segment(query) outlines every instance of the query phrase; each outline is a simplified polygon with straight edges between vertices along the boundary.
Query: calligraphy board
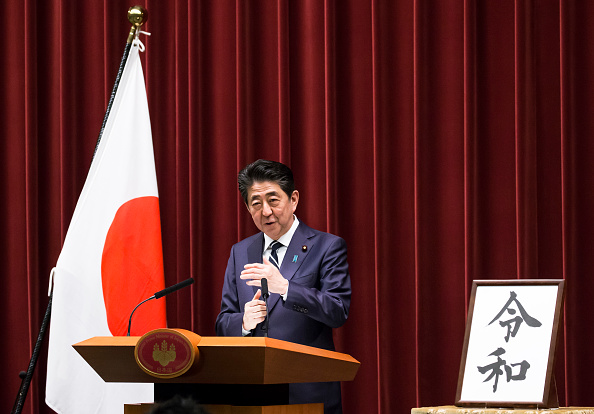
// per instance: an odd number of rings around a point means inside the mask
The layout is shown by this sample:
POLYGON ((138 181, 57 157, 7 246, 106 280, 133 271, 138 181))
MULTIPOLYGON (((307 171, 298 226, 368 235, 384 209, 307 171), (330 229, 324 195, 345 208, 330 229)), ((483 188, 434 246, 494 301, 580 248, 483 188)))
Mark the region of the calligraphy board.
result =
POLYGON ((555 408, 559 406, 553 372, 555 352, 564 295, 564 280, 525 279, 521 280, 473 281, 456 397, 456 406, 503 407, 530 407, 555 408))

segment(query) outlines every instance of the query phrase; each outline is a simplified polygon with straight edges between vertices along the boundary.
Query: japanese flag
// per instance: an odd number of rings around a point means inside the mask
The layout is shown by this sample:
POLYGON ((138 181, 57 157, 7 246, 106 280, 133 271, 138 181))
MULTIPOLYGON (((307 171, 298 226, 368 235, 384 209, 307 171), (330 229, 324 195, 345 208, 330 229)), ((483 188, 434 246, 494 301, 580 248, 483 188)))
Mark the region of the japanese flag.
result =
MULTIPOLYGON (((136 40, 131 48, 105 129, 77 204, 53 276, 53 298, 47 371, 46 404, 58 413, 122 413, 124 403, 153 402, 153 384, 106 384, 73 348, 73 344, 97 336, 126 335, 129 315, 135 306, 164 287, 163 263, 158 193, 150 121, 143 73, 139 53, 140 42, 136 40)), ((166 326, 164 298, 147 302, 134 313, 131 335, 141 335, 152 329, 166 326)))

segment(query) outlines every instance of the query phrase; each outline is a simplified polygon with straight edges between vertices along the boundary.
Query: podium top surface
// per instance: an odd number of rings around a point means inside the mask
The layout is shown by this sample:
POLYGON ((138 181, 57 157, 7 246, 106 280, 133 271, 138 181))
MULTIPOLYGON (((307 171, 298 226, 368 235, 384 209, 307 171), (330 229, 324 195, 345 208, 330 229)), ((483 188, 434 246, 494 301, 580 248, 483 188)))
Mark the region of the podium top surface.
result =
POLYGON ((271 338, 259 337, 201 337, 198 346, 198 355, 192 368, 180 377, 168 379, 156 378, 144 372, 136 363, 134 349, 140 337, 95 337, 73 345, 76 350, 106 382, 132 382, 157 383, 162 382, 185 383, 248 384, 272 384, 310 382, 345 381, 353 380, 360 365, 358 361, 346 354, 307 346, 271 338))

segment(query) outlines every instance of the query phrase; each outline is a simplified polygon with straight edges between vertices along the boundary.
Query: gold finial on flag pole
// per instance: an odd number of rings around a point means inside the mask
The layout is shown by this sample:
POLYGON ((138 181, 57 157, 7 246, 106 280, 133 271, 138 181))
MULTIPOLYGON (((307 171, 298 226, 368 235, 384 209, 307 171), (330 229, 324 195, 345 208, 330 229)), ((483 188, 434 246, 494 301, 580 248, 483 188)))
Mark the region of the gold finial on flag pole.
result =
POLYGON ((128 44, 131 44, 135 37, 140 27, 148 18, 148 13, 146 9, 141 6, 137 5, 132 7, 128 11, 128 19, 132 25, 127 41, 128 44))
POLYGON ((124 52, 112 91, 108 104, 106 112, 96 145, 93 160, 102 137, 106 124, 115 96, 131 47, 134 40, 141 26, 148 18, 148 11, 141 6, 137 5, 132 7, 128 10, 128 19, 132 25, 127 41, 124 52))

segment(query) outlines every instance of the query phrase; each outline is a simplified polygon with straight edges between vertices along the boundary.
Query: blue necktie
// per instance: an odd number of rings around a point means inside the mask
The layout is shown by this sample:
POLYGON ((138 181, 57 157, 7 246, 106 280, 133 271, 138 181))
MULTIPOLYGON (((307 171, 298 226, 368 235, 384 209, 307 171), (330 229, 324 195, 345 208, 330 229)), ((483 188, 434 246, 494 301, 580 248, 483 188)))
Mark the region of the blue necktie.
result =
POLYGON ((271 250, 270 259, 271 263, 277 267, 279 269, 280 269, 280 265, 277 253, 278 249, 283 246, 283 244, 277 241, 273 241, 270 246, 271 250))

